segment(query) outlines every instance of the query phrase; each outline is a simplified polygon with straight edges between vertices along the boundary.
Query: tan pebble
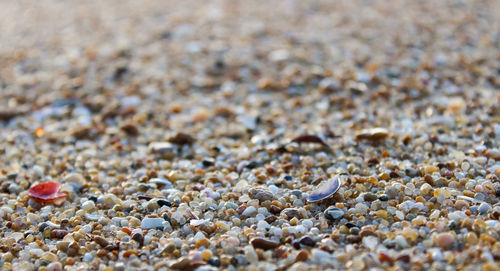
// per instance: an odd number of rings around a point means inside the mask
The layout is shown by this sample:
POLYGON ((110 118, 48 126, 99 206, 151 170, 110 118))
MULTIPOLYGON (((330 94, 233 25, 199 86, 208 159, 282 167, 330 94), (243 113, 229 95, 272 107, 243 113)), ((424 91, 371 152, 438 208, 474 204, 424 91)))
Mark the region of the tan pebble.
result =
POLYGON ((42 259, 52 262, 54 262, 58 260, 57 254, 56 256, 54 253, 48 252, 44 252, 41 257, 42 259))
POLYGON ((498 264, 499 263, 490 262, 483 264, 483 269, 481 270, 486 271, 499 271, 500 269, 500 268, 498 264))
POLYGON ((206 261, 208 261, 213 255, 212 251, 211 251, 207 249, 203 250, 201 255, 203 260, 206 261))
POLYGON ((413 242, 418 238, 418 233, 414 230, 411 228, 404 228, 402 232, 403 235, 408 241, 413 242))
POLYGON ((373 236, 377 236, 377 235, 374 230, 372 226, 370 225, 366 225, 368 226, 363 226, 360 231, 359 234, 360 237, 373 236))
POLYGON ((67 265, 71 266, 75 264, 75 259, 71 257, 68 257, 65 262, 65 265, 67 265))
POLYGON ((210 247, 210 242, 209 240, 205 238, 200 238, 202 239, 198 239, 195 243, 195 246, 198 248, 202 246, 206 248, 210 247))
POLYGON ((451 246, 455 240, 455 236, 451 233, 447 232, 443 233, 441 233, 437 235, 437 237, 436 241, 439 246, 444 249, 451 247, 451 246))
POLYGON ((295 262, 304 262, 308 260, 309 256, 309 252, 307 250, 301 249, 303 250, 300 250, 295 259, 295 262))
POLYGON ((439 168, 435 166, 429 165, 431 166, 427 166, 424 168, 424 172, 427 174, 431 174, 435 172, 439 171, 439 168))
POLYGON ((423 216, 420 215, 418 216, 411 221, 413 222, 411 222, 413 226, 424 226, 427 222, 426 218, 423 216))
POLYGON ((385 220, 387 220, 388 216, 388 215, 387 211, 383 210, 379 210, 376 212, 376 216, 385 220))
POLYGON ((474 245, 478 244, 478 240, 479 242, 477 235, 473 232, 467 232, 469 233, 465 234, 464 238, 466 242, 467 243, 473 245, 474 245))

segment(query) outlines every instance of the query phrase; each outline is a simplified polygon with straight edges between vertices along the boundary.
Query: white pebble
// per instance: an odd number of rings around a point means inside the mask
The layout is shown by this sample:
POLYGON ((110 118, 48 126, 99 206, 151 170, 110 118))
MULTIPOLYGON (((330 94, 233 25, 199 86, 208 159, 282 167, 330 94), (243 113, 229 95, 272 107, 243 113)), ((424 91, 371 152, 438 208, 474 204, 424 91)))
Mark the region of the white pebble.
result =
POLYGON ((243 216, 251 216, 257 212, 257 210, 254 206, 250 206, 246 208, 242 213, 243 216))

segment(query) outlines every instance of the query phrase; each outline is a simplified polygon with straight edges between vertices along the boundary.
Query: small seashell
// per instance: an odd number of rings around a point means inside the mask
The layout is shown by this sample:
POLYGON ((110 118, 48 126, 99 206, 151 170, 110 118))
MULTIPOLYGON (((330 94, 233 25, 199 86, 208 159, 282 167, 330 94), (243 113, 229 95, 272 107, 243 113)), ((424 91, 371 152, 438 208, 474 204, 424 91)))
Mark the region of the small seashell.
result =
POLYGON ((321 185, 309 195, 308 200, 310 202, 315 202, 320 201, 329 197, 336 193, 339 189, 340 187, 340 182, 339 177, 335 177, 335 178, 329 180, 321 185))
POLYGON ((319 137, 315 135, 302 135, 293 139, 292 142, 301 143, 317 143, 329 148, 329 146, 319 137))
POLYGON ((371 140, 375 141, 384 139, 388 137, 389 133, 387 129, 379 127, 375 128, 369 129, 365 129, 356 134, 356 140, 363 140, 361 139, 371 140))
POLYGON ((61 184, 57 182, 44 182, 46 183, 41 183, 30 188, 28 192, 29 196, 39 201, 46 202, 52 202, 55 200, 63 198, 67 196, 67 194, 65 193, 60 193, 58 192, 61 186, 61 184))

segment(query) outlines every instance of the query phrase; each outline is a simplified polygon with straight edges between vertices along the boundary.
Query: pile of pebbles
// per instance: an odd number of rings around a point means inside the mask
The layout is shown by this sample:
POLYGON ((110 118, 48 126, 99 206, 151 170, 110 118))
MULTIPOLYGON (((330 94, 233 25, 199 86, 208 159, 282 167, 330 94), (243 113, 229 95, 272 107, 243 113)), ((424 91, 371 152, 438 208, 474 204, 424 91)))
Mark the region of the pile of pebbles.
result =
POLYGON ((271 8, 268 1, 214 1, 201 5, 196 1, 49 1, 26 7, 21 2, 1 3, 0 44, 0 267, 5 270, 256 270, 301 270, 326 268, 361 270, 500 270, 500 13, 500 1, 276 1, 271 8), (60 192, 68 194, 62 202, 42 202, 29 196, 28 188, 48 181, 61 183, 60 192))

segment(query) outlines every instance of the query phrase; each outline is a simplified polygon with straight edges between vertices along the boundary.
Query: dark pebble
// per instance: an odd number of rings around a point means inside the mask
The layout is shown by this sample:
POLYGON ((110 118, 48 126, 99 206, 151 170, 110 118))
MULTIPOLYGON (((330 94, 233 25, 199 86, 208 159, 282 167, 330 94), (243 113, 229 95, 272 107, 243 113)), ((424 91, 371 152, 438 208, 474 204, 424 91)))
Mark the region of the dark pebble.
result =
POLYGON ((213 266, 218 267, 220 266, 220 262, 219 258, 215 257, 213 257, 208 260, 208 264, 209 264, 213 266))
POLYGON ((398 256, 396 260, 399 261, 406 262, 404 263, 409 263, 410 261, 410 256, 408 254, 405 254, 398 256))
POLYGON ((369 192, 369 193, 364 194, 363 197, 364 200, 367 201, 372 202, 370 201, 375 201, 377 198, 376 194, 372 193, 369 192))
POLYGON ((160 207, 165 206, 171 207, 169 206, 171 206, 171 202, 168 201, 163 199, 158 200, 157 202, 160 207))
POLYGON ((349 222, 345 224, 347 228, 348 227, 349 228, 356 227, 356 225, 350 222, 349 222))
POLYGON ((271 224, 279 218, 273 215, 270 216, 269 216, 264 219, 267 223, 271 224))
POLYGON ((209 167, 214 165, 215 163, 214 159, 212 158, 206 158, 204 159, 203 159, 202 163, 204 167, 209 167))
POLYGON ((163 217, 165 221, 169 221, 167 222, 171 223, 171 219, 168 213, 164 213, 163 217))
POLYGON ((342 218, 342 217, 344 214, 344 213, 341 209, 334 207, 330 207, 324 211, 324 215, 326 219, 330 220, 334 220, 342 218))
POLYGON ((270 212, 274 214, 278 214, 280 213, 282 209, 277 206, 273 205, 271 205, 270 208, 270 212))
POLYGON ((358 227, 353 227, 349 229, 349 233, 352 234, 356 235, 359 234, 360 230, 360 228, 358 227))
POLYGON ((254 248, 258 248, 266 250, 275 248, 279 246, 279 243, 277 242, 262 238, 255 238, 250 241, 250 242, 254 248))
POLYGON ((249 169, 253 169, 257 167, 258 165, 258 163, 254 161, 252 161, 248 163, 245 167, 249 169))
POLYGON ((39 227, 39 232, 42 232, 43 233, 46 228, 50 226, 48 224, 44 222, 45 223, 42 223, 39 227))
POLYGON ((144 238, 142 234, 137 232, 132 235, 132 240, 135 240, 137 242, 142 246, 144 241, 144 238))
POLYGON ((346 239, 348 242, 349 243, 357 243, 361 241, 361 238, 357 235, 348 235, 346 238, 346 239))
POLYGON ((289 175, 287 175, 283 178, 287 181, 292 181, 293 179, 293 177, 289 175))
POLYGON ((50 237, 54 239, 61 239, 68 234, 68 232, 64 230, 52 230, 50 234, 50 237))
POLYGON ((100 236, 95 236, 94 239, 94 241, 98 244, 103 248, 107 247, 109 244, 109 242, 107 240, 100 236))
POLYGON ((380 196, 379 199, 381 201, 388 201, 389 199, 387 195, 384 194, 380 196))
POLYGON ((299 240, 300 244, 307 246, 314 247, 316 243, 311 237, 307 236, 304 237, 299 240))
POLYGON ((451 230, 455 230, 457 227, 457 222, 453 220, 448 223, 448 228, 451 230))

